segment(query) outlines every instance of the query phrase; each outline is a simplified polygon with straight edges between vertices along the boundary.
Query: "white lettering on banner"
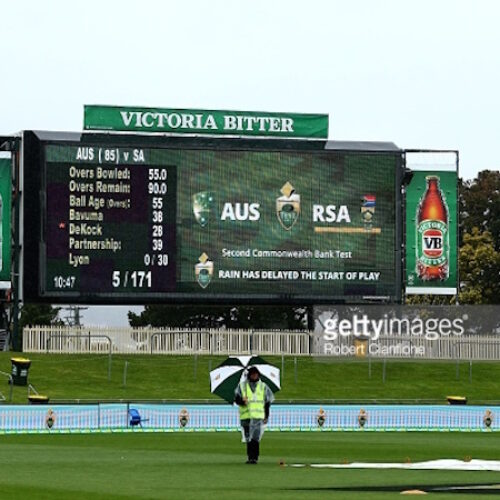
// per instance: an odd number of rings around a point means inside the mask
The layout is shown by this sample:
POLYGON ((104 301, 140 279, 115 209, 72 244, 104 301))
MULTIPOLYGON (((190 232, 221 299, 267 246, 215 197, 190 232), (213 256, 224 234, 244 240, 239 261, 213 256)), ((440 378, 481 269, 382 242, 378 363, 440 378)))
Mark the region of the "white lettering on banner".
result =
POLYGON ((171 128, 177 128, 181 126, 182 120, 181 116, 177 114, 171 114, 168 119, 168 123, 171 128))
POLYGON ((153 115, 152 113, 148 112, 143 114, 142 122, 143 126, 150 128, 154 126, 153 115), (152 118, 151 119, 151 120, 148 119, 152 118))
POLYGON ((253 129, 253 125, 255 122, 256 121, 254 117, 248 117, 248 123, 246 129, 248 131, 252 131, 253 129))
POLYGON ((126 127, 130 126, 133 116, 137 113, 131 112, 121 112, 122 119, 126 127))
POLYGON ((195 128, 194 124, 194 120, 196 118, 192 115, 183 114, 182 117, 182 128, 195 128))
MULTIPOLYGON (((163 112, 141 111, 119 111, 123 122, 126 127, 145 128, 161 128, 192 130, 216 130, 219 128, 213 114, 197 114, 177 112, 167 113, 163 112)), ((289 117, 278 117, 235 115, 224 115, 222 126, 225 131, 271 132, 276 133, 294 132, 294 119, 289 117)), ((84 154, 93 154, 91 152, 84 154)))
POLYGON ((233 115, 224 115, 224 130, 231 131, 238 131, 281 132, 293 132, 293 118, 271 117, 237 116, 233 115))
POLYGON ((236 116, 226 115, 224 118, 224 129, 227 130, 236 130, 237 126, 236 121, 236 116))
POLYGON ((280 120, 277 118, 270 118, 269 121, 269 131, 272 132, 277 132, 281 131, 280 126, 280 120))
POLYGON ((163 113, 135 111, 121 111, 120 114, 122 118, 123 122, 126 127, 130 127, 134 123, 135 128, 152 128, 156 126, 158 128, 164 128, 167 126, 172 129, 219 129, 213 115, 209 114, 205 117, 203 114, 177 113, 163 113))
POLYGON ((208 128, 214 129, 214 130, 218 129, 218 127, 213 116, 212 115, 208 115, 205 125, 203 128, 207 129, 208 128))

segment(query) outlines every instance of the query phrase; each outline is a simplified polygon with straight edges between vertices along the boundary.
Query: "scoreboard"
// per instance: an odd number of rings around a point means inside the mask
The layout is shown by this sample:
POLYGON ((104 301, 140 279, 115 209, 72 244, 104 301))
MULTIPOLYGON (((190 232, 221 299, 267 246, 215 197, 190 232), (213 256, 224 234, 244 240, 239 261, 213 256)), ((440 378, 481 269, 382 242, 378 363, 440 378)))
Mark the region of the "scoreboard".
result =
POLYGON ((208 139, 75 134, 63 137, 32 134, 24 139, 24 266, 23 279, 26 298, 54 302, 111 303, 188 302, 219 303, 312 303, 377 299, 395 300, 400 292, 401 270, 400 192, 401 156, 396 146, 381 147, 379 143, 346 146, 324 141, 208 139))

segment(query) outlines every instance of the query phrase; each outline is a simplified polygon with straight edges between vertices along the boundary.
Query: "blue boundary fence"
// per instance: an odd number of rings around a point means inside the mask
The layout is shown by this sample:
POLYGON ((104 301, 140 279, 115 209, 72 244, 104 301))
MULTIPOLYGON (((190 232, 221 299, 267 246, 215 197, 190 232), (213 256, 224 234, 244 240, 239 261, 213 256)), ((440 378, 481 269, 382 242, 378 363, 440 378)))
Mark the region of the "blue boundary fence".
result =
MULTIPOLYGON (((81 433, 106 432, 206 432, 239 430, 238 409, 232 406, 203 404, 154 404, 125 403, 121 404, 59 405, 0 405, 0 434, 15 433, 81 433), (131 425, 130 409, 136 409, 140 416, 140 425, 131 425)), ((452 431, 473 432, 500 431, 500 406, 390 405, 287 405, 277 404, 272 407, 267 431, 452 431)))

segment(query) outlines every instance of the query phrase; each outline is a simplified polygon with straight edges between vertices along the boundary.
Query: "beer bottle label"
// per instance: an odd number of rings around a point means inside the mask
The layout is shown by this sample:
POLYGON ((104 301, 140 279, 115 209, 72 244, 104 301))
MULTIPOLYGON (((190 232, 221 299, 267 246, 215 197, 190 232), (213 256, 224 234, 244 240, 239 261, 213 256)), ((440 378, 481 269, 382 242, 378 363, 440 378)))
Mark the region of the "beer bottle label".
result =
POLYGON ((447 224, 442 221, 436 220, 424 220, 417 225, 417 257, 420 262, 426 266, 440 266, 446 263, 448 259, 448 229, 447 224))

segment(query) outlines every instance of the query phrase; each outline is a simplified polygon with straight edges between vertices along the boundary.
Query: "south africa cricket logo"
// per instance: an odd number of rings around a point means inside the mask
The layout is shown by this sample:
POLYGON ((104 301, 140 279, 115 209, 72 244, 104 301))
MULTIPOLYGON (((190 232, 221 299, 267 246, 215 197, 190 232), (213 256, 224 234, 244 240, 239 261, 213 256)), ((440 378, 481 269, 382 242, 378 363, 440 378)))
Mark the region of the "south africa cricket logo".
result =
POLYGON ((276 199, 276 211, 279 222, 285 230, 289 230, 294 226, 298 219, 300 214, 300 195, 295 193, 295 189, 290 182, 286 182, 283 186, 280 191, 283 195, 276 199))
POLYGON ((375 213, 376 197, 375 195, 364 195, 362 199, 361 210, 361 215, 366 229, 371 227, 375 213))
POLYGON ((209 284, 212 278, 214 269, 214 265, 213 261, 210 261, 206 253, 203 253, 199 258, 199 262, 195 266, 195 273, 198 284, 203 288, 206 288, 209 284))
POLYGON ((213 193, 208 191, 205 191, 196 193, 192 196, 192 207, 196 220, 200 225, 201 227, 205 227, 209 222, 210 214, 212 210, 215 203, 215 198, 213 193))

